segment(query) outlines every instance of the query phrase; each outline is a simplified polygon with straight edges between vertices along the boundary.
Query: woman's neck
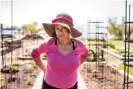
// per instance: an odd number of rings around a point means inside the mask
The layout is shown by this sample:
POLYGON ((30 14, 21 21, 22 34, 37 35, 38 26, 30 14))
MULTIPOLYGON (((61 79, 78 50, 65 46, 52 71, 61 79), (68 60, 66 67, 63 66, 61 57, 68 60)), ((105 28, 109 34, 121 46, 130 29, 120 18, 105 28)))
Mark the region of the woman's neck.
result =
POLYGON ((67 39, 58 39, 58 43, 65 46, 66 45, 70 45, 72 43, 71 38, 67 39))

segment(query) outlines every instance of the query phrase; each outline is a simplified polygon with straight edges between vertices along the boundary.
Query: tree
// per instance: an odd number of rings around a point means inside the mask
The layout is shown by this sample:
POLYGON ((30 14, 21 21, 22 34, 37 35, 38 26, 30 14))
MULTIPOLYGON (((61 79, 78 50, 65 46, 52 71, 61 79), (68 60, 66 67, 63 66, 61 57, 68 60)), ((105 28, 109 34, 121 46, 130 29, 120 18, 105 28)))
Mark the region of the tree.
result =
POLYGON ((24 29, 33 33, 37 32, 38 30, 37 26, 36 26, 33 24, 27 24, 22 26, 24 29))
POLYGON ((123 28, 122 30, 123 26, 122 25, 118 25, 116 24, 116 20, 109 19, 108 21, 109 25, 108 29, 109 33, 115 36, 115 39, 122 39, 122 34, 123 36, 122 32, 123 28))

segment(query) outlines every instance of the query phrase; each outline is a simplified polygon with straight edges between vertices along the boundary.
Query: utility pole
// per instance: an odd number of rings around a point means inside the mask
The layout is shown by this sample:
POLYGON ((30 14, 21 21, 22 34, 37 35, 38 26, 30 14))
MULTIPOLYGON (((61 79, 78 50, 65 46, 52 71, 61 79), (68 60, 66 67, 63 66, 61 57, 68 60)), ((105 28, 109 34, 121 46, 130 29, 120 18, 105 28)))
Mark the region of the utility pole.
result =
POLYGON ((13 57, 12 59, 13 51, 13 0, 11 0, 11 32, 12 36, 11 39, 12 37, 11 42, 11 65, 12 63, 13 57))

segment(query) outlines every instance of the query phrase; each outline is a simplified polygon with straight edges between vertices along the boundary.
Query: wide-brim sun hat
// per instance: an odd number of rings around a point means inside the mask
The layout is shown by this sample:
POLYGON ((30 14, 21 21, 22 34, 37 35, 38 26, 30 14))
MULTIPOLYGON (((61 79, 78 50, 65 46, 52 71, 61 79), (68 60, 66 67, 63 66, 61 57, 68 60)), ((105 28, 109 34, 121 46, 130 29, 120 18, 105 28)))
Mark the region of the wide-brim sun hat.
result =
POLYGON ((47 34, 51 37, 56 37, 55 30, 55 25, 59 24, 60 25, 64 26, 64 27, 68 28, 69 32, 70 30, 71 35, 73 38, 80 37, 82 34, 80 31, 75 28, 74 27, 73 20, 71 16, 67 14, 63 13, 61 13, 57 15, 55 19, 52 20, 52 23, 42 23, 43 27, 47 34))

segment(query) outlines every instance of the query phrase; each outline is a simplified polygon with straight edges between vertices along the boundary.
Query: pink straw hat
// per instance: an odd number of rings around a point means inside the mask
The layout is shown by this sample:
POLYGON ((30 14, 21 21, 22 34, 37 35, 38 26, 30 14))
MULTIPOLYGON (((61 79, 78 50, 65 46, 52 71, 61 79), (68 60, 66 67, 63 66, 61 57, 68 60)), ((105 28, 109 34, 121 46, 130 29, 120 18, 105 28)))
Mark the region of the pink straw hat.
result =
POLYGON ((59 13, 61 14, 58 14, 54 20, 52 20, 52 23, 42 23, 43 27, 47 34, 51 37, 56 37, 55 30, 55 25, 58 24, 59 24, 67 28, 68 28, 71 33, 71 35, 73 38, 78 37, 82 35, 82 33, 72 26, 75 26, 73 24, 73 20, 71 16, 67 14, 63 13, 59 13))

